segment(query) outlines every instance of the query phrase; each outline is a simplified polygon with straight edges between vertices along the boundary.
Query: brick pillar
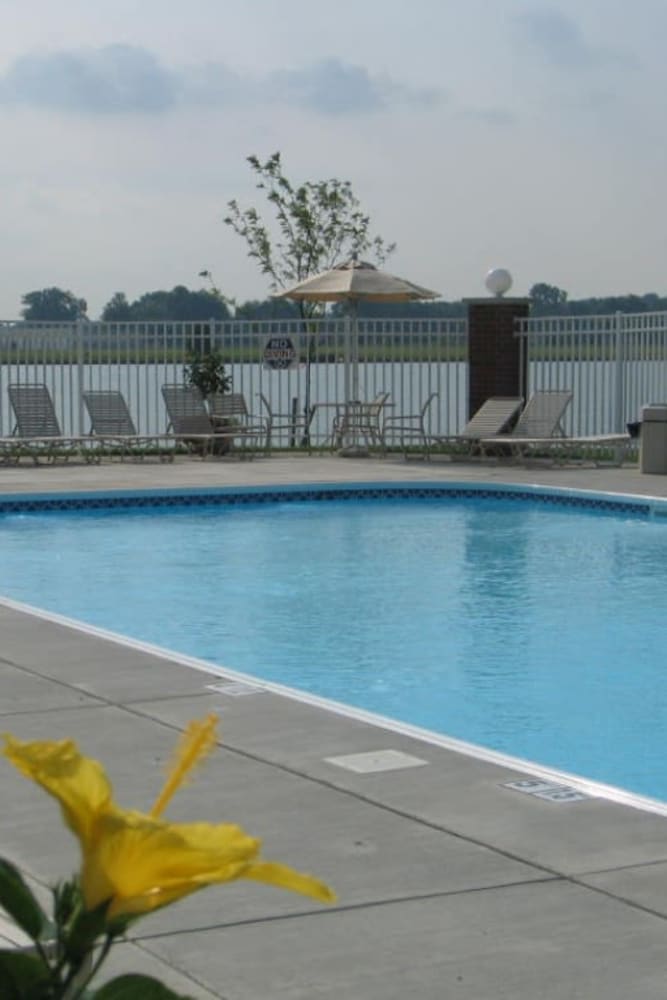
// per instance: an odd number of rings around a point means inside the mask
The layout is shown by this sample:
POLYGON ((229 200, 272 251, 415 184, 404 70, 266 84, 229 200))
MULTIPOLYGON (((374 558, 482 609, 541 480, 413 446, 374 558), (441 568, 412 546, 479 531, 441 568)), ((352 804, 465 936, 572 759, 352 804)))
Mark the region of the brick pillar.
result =
POLYGON ((522 338, 515 337, 515 319, 528 317, 531 301, 526 298, 511 298, 495 297, 490 298, 466 300, 468 305, 468 416, 471 417, 488 398, 494 396, 514 396, 526 398, 527 372, 521 365, 522 338))

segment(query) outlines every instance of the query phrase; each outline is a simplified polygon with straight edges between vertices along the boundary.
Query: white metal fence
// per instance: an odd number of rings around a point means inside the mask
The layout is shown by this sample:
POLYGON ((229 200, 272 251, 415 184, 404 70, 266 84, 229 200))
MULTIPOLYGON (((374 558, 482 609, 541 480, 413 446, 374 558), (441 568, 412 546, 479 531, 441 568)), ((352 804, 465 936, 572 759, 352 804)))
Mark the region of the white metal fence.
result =
MULTIPOLYGON (((161 395, 162 383, 183 381, 183 370, 190 352, 220 351, 232 380, 233 390, 244 394, 251 409, 260 413, 260 393, 266 396, 274 412, 286 414, 316 405, 312 429, 313 442, 325 442, 330 431, 333 404, 348 399, 350 383, 350 328, 344 319, 322 319, 305 326, 298 320, 110 323, 97 322, 59 323, 0 322, 0 435, 12 434, 14 423, 6 389, 10 383, 43 382, 51 390, 63 434, 88 433, 81 393, 87 389, 117 389, 124 394, 139 433, 154 433, 166 430, 167 418, 161 395), (272 368, 265 362, 268 345, 284 349, 273 350, 272 368), (290 344, 295 358, 290 365, 290 344)), ((573 435, 622 431, 628 421, 639 419, 642 404, 667 400, 667 312, 583 317, 550 317, 517 321, 517 334, 524 339, 528 389, 569 388, 575 394, 567 415, 566 430, 573 435)), ((358 320, 358 397, 369 400, 382 391, 390 393, 391 414, 415 413, 432 392, 439 394, 429 414, 432 434, 455 434, 467 420, 467 324, 465 320, 395 320, 358 320)))
MULTIPOLYGON (((89 433, 80 395, 88 389, 113 389, 122 391, 139 432, 152 433, 166 430, 167 418, 161 395, 161 384, 184 381, 184 367, 191 352, 220 351, 235 392, 243 393, 251 410, 261 412, 260 394, 266 396, 274 413, 290 414, 316 405, 311 431, 314 443, 325 441, 331 432, 332 404, 349 399, 350 345, 349 321, 324 319, 309 323, 307 328, 299 321, 241 321, 110 323, 0 323, 0 434, 12 433, 13 421, 6 390, 9 383, 44 382, 50 389, 64 434, 89 433), (286 367, 268 367, 265 360, 268 345, 291 344, 295 360, 286 367)), ((358 378, 360 399, 372 398, 380 392, 390 392, 391 413, 413 412, 431 392, 439 393, 431 414, 433 434, 455 428, 466 415, 466 321, 358 321, 358 378)))
POLYGON ((624 431, 627 423, 640 419, 642 405, 667 401, 667 313, 651 313, 533 318, 518 321, 518 332, 525 340, 529 391, 540 389, 572 389, 573 401, 566 414, 565 425, 567 433, 583 435, 624 431))

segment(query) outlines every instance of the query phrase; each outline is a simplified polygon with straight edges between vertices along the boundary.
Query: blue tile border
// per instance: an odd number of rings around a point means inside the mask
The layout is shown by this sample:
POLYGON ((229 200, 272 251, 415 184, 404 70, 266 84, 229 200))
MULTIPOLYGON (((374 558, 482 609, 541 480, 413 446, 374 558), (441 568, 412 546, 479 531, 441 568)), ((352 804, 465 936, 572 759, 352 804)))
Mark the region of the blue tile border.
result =
POLYGON ((329 500, 448 499, 499 499, 571 507, 578 507, 631 515, 650 517, 659 501, 649 498, 633 498, 628 496, 534 486, 495 485, 468 483, 398 482, 353 483, 349 484, 289 484, 278 486, 187 488, 154 490, 0 495, 0 514, 35 512, 86 510, 121 510, 147 508, 188 507, 323 501, 329 500))

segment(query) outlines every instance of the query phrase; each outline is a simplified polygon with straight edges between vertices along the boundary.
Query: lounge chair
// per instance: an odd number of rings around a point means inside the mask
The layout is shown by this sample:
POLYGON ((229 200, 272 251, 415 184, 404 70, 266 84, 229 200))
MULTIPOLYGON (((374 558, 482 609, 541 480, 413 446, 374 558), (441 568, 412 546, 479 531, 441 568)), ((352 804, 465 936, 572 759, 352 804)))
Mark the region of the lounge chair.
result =
POLYGON ((149 450, 158 449, 160 459, 172 461, 174 457, 173 440, 170 435, 161 434, 149 435, 138 434, 123 394, 116 390, 88 390, 82 394, 90 419, 90 433, 99 440, 105 451, 118 454, 121 460, 127 456, 143 458, 149 450), (160 448, 169 443, 172 447, 160 448))
POLYGON ((470 456, 478 450, 482 439, 502 434, 520 411, 523 401, 520 397, 489 397, 458 433, 445 435, 431 435, 431 444, 450 448, 453 457, 462 456, 470 456))
POLYGON ((200 454, 203 458, 212 453, 220 453, 222 445, 216 435, 201 392, 196 387, 179 384, 164 384, 161 390, 168 417, 167 431, 177 443, 182 444, 190 451, 200 454))
POLYGON ((205 458, 210 454, 221 455, 227 453, 237 438, 245 442, 250 439, 257 441, 260 435, 266 436, 266 424, 241 424, 243 415, 239 408, 238 394, 225 394, 212 401, 211 408, 216 408, 218 412, 213 415, 209 413, 204 398, 198 388, 181 384, 164 384, 161 389, 169 420, 167 429, 176 441, 205 458), (235 396, 228 409, 222 402, 226 395, 235 396))
POLYGON ((42 456, 53 462, 59 457, 68 458, 74 454, 82 456, 88 462, 100 460, 100 453, 88 437, 69 436, 63 435, 56 414, 52 398, 48 388, 45 383, 14 383, 8 385, 8 395, 15 417, 15 423, 12 433, 12 439, 16 444, 16 456, 17 460, 24 455, 31 457, 36 464, 42 456))
POLYGON ((589 461, 596 466, 621 466, 629 454, 633 441, 629 433, 588 435, 587 436, 559 437, 534 441, 524 451, 524 457, 537 454, 549 458, 556 464, 563 464, 575 461, 589 461))
POLYGON ((611 464, 622 464, 630 439, 628 434, 609 434, 594 436, 567 437, 562 423, 564 414, 572 398, 572 392, 568 390, 545 390, 533 393, 511 434, 483 438, 480 443, 483 454, 498 453, 499 448, 511 457, 526 458, 537 454, 557 460, 564 461, 578 453, 611 454, 611 464))
POLYGON ((382 443, 385 450, 392 441, 398 440, 406 456, 411 446, 422 447, 425 459, 430 457, 430 436, 427 430, 427 415, 432 404, 438 396, 438 392, 432 392, 423 403, 419 412, 415 414, 392 414, 385 417, 382 429, 382 443))
POLYGON ((564 437, 565 433, 562 422, 563 416, 572 398, 572 392, 568 390, 544 390, 533 393, 520 414, 516 424, 510 434, 498 434, 481 438, 479 443, 482 455, 501 454, 519 457, 527 452, 535 441, 549 440, 556 437, 564 437))

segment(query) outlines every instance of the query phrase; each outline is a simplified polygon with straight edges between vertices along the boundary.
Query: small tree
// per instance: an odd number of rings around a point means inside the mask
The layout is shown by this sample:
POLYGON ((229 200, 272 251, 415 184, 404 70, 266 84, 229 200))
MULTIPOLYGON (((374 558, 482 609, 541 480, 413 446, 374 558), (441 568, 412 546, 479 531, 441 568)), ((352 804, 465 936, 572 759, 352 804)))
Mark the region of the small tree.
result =
POLYGON ((220 352, 214 351, 204 354, 194 351, 189 354, 188 362, 184 367, 183 372, 186 383, 199 389, 206 400, 217 393, 223 393, 229 391, 232 380, 230 375, 226 374, 223 359, 220 352))
MULTIPOLYGON (((257 178, 257 189, 264 191, 274 218, 272 231, 255 208, 241 209, 235 199, 228 202, 228 214, 224 220, 247 243, 249 256, 256 260, 261 272, 269 277, 272 290, 285 289, 314 274, 332 267, 355 254, 371 256, 380 266, 395 249, 395 244, 387 244, 380 236, 370 237, 370 217, 363 212, 349 182, 336 179, 293 185, 284 174, 280 155, 278 151, 263 163, 255 155, 246 158, 257 178)), ((315 356, 316 338, 309 320, 324 314, 324 303, 299 301, 298 306, 306 338, 306 381, 304 411, 308 427, 311 389, 311 364, 315 356)))

